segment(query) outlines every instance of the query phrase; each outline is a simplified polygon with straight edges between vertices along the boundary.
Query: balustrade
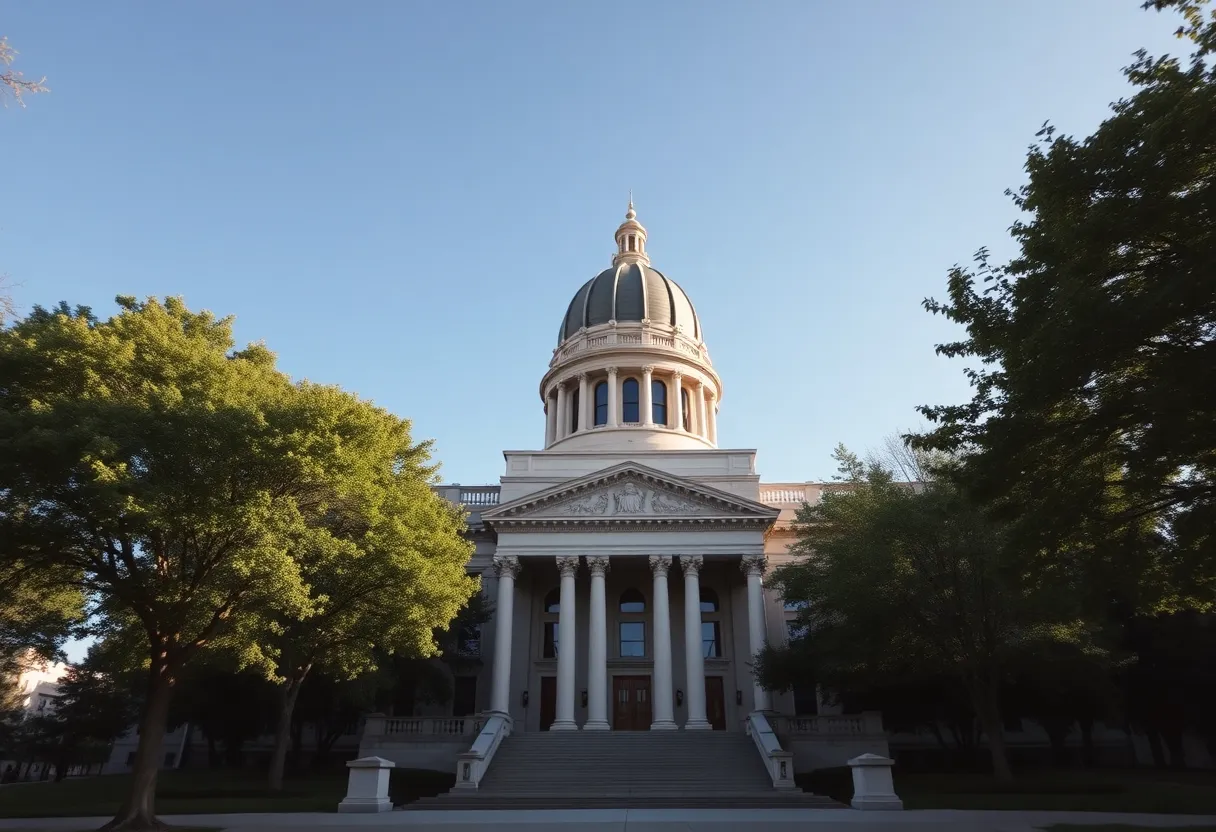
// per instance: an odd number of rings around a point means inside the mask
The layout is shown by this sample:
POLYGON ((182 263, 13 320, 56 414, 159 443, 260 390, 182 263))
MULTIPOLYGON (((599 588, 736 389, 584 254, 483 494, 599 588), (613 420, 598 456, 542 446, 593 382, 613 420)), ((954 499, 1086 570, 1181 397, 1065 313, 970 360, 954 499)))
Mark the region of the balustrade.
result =
POLYGON ((422 717, 424 718, 385 718, 383 735, 387 737, 400 738, 423 736, 463 736, 475 734, 480 728, 480 719, 471 717, 441 718, 422 717))

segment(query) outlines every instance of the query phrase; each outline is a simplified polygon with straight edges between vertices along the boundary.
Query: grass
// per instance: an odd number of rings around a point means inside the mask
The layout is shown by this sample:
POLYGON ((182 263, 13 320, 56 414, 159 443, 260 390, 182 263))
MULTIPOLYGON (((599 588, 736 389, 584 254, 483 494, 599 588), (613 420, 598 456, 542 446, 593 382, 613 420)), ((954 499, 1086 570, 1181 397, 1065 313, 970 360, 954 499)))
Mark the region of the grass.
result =
MULTIPOLYGON (((265 774, 258 770, 187 769, 162 772, 158 779, 156 806, 159 815, 282 812, 334 812, 346 789, 347 771, 342 769, 288 778, 282 792, 269 792, 265 786, 265 774)), ((94 777, 69 779, 60 783, 46 782, 10 786, 0 789, 0 817, 13 818, 110 816, 116 812, 131 780, 126 774, 94 777)), ((391 773, 390 796, 397 805, 445 791, 454 784, 454 775, 394 768, 391 773)))
MULTIPOLYGON (((895 788, 907 809, 1039 810, 1133 812, 1172 814, 1216 814, 1216 772, 1173 772, 1141 769, 1125 770, 1088 770, 1035 771, 1020 773, 1013 784, 997 784, 990 775, 965 773, 934 773, 902 772, 895 768, 895 788)), ((797 777, 799 786, 847 803, 852 794, 851 773, 846 769, 826 769, 797 777)))

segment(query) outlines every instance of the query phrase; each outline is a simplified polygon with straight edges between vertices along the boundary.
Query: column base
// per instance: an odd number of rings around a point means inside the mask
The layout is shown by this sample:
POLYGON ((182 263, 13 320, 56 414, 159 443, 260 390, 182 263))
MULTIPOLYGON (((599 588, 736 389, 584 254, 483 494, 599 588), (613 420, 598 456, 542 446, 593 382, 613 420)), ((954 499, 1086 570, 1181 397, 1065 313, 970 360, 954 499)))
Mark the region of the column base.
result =
POLYGON ((573 720, 565 721, 559 720, 552 723, 549 729, 551 731, 578 731, 578 726, 573 720))
POLYGON ((588 720, 588 722, 584 724, 582 730, 601 731, 606 731, 611 730, 611 727, 606 720, 588 720))
POLYGON ((712 725, 706 720, 690 720, 684 725, 684 730, 713 730, 712 725))
POLYGON ((650 725, 650 730, 657 731, 678 730, 678 727, 674 720, 657 720, 650 725))

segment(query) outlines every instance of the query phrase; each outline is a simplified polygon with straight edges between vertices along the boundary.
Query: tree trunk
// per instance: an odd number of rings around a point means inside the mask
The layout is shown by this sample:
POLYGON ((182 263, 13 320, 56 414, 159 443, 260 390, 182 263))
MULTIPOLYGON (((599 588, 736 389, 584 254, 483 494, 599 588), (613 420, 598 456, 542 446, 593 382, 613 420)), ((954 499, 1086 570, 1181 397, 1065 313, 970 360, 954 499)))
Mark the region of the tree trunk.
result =
POLYGON ((282 688, 280 698, 280 707, 276 729, 274 746, 270 763, 268 785, 271 791, 282 791, 286 758, 291 738, 293 713, 300 689, 310 667, 306 667, 294 678, 289 678, 282 688))
POLYGON ((1000 712, 995 686, 976 680, 973 684, 972 696, 977 717, 981 728, 986 737, 989 748, 994 777, 999 783, 1011 783, 1013 779, 1003 735, 1003 722, 1000 712))
POLYGON ((139 740, 133 767, 130 790, 116 817, 100 829, 127 832, 146 832, 169 829, 167 825, 158 821, 155 815, 155 789, 163 752, 163 744, 174 680, 162 649, 154 649, 140 725, 139 740))

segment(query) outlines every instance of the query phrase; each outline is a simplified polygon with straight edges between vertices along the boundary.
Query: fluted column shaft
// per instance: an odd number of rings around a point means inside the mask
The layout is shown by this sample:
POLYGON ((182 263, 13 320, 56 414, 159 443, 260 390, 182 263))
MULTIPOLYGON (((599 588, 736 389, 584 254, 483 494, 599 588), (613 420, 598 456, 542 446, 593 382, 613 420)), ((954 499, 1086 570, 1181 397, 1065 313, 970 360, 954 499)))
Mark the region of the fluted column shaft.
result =
POLYGON ((566 436, 568 423, 568 392, 565 383, 561 382, 558 386, 556 425, 554 441, 558 441, 562 439, 566 436))
POLYGON ((716 446, 717 442, 717 433, 716 412, 717 406, 716 399, 711 392, 707 403, 708 427, 708 441, 716 446))
MULTIPOLYGON (((766 560, 764 556, 744 557, 741 562, 741 567, 747 578, 748 615, 749 627, 749 644, 752 661, 763 648, 765 643, 764 609, 762 579, 766 566, 766 560)), ((753 683, 754 710, 761 711, 771 709, 770 693, 757 683, 753 683)))
POLYGON ((639 398, 641 412, 639 422, 645 426, 653 425, 653 401, 652 384, 654 367, 649 365, 642 368, 643 373, 639 398))
POLYGON ((575 661, 577 653, 576 642, 576 589, 575 578, 579 562, 578 557, 557 557, 557 564, 561 576, 560 583, 558 638, 558 661, 556 691, 555 721, 549 730, 577 730, 575 719, 575 661))
POLYGON ((615 367, 608 367, 608 404, 607 427, 618 427, 620 420, 620 385, 618 379, 618 369, 615 367))
POLYGON ((588 720, 584 726, 584 730, 610 730, 607 716, 608 686, 607 661, 607 622, 605 577, 609 567, 609 559, 605 557, 589 557, 587 561, 591 577, 588 655, 588 720))
POLYGON ((708 439, 708 422, 707 413, 706 392, 704 383, 700 382, 696 385, 696 396, 697 418, 696 431, 699 436, 708 439))
POLYGON ((702 647, 699 572, 703 564, 703 558, 681 556, 680 560, 684 575, 685 607, 685 644, 688 717, 685 726, 685 730, 710 730, 711 726, 707 719, 706 706, 704 664, 702 647))
POLYGON ((677 726, 674 719, 674 692, 668 581, 668 572, 672 563, 672 557, 650 556, 649 561, 653 576, 653 628, 654 672, 653 721, 650 730, 675 730, 677 726))
POLYGON ((672 376, 671 390, 669 390, 669 412, 675 415, 670 426, 675 430, 684 430, 683 409, 682 382, 682 375, 677 373, 672 376))
POLYGON ((495 642, 492 673, 491 710, 504 714, 509 714, 510 680, 514 586, 520 567, 519 558, 511 556, 494 557, 494 566, 498 579, 497 597, 495 615, 495 642))
POLYGON ((587 430, 591 424, 587 414, 594 411, 593 403, 589 403, 589 388, 588 377, 586 373, 580 373, 578 377, 579 383, 579 393, 578 398, 575 428, 575 432, 581 432, 587 430))

